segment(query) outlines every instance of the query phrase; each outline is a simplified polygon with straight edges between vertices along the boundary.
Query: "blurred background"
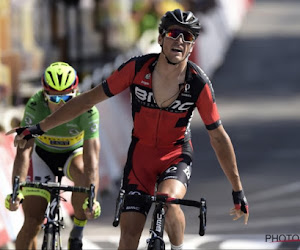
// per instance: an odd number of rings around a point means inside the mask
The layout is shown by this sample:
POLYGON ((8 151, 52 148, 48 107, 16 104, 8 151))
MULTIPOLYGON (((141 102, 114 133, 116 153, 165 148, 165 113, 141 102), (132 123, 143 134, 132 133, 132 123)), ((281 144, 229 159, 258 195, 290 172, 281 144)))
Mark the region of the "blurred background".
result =
MULTIPOLYGON (((231 188, 219 167, 209 143, 206 131, 198 115, 194 116, 192 127, 195 156, 192 179, 187 198, 199 199, 200 195, 207 198, 209 206, 207 237, 197 237, 196 211, 186 211, 187 217, 186 241, 188 249, 271 249, 298 249, 300 242, 266 242, 266 235, 299 235, 300 218, 299 213, 300 198, 299 165, 300 157, 299 140, 300 42, 300 2, 296 0, 117 0, 0 0, 0 197, 0 248, 13 248, 13 243, 23 219, 22 209, 14 213, 6 211, 4 207, 5 196, 11 192, 11 173, 15 150, 13 146, 13 136, 5 136, 4 132, 19 125, 27 99, 42 87, 40 81, 44 68, 54 61, 66 61, 77 70, 80 82, 79 89, 83 92, 99 84, 120 65, 131 57, 147 53, 160 53, 160 47, 157 43, 159 20, 166 11, 178 8, 193 11, 199 18, 204 28, 197 41, 190 59, 198 64, 212 80, 223 123, 235 146, 240 170, 251 213, 247 228, 232 222, 227 213, 232 205, 231 188)), ((116 249, 118 240, 118 229, 112 228, 111 223, 119 182, 126 156, 132 126, 129 91, 124 92, 98 105, 100 115, 100 137, 102 145, 100 156, 100 197, 103 216, 87 225, 85 249, 116 249)), ((67 214, 72 214, 72 209, 67 203, 64 208, 67 214)))

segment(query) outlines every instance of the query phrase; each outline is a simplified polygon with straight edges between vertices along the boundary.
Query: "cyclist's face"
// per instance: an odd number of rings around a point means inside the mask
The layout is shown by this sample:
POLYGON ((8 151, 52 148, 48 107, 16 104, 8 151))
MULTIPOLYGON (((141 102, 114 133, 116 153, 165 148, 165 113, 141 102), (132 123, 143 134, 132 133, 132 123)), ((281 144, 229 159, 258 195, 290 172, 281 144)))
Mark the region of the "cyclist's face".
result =
POLYGON ((170 60, 175 63, 180 61, 184 59, 188 54, 192 52, 194 44, 194 40, 189 35, 189 30, 188 30, 176 25, 170 26, 167 32, 164 36, 159 38, 159 43, 162 44, 164 53, 166 54, 169 59, 170 60))

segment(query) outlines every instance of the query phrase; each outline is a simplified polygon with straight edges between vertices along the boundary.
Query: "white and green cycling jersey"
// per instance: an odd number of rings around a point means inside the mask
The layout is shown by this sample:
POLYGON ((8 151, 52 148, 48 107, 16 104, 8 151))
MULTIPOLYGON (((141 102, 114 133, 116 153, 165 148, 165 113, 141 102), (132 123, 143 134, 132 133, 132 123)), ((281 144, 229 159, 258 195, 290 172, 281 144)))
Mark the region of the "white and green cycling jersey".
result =
MULTIPOLYGON (((99 124, 99 113, 96 107, 93 108, 86 112, 80 115, 74 119, 66 123, 56 127, 48 131, 41 136, 35 138, 36 145, 40 147, 46 151, 56 153, 63 153, 72 151, 79 147, 83 145, 83 141, 87 139, 95 138, 99 138, 99 132, 98 128, 99 124)), ((20 126, 30 126, 38 123, 49 115, 52 114, 45 99, 43 93, 43 89, 31 97, 27 103, 25 109, 23 118, 20 126)))

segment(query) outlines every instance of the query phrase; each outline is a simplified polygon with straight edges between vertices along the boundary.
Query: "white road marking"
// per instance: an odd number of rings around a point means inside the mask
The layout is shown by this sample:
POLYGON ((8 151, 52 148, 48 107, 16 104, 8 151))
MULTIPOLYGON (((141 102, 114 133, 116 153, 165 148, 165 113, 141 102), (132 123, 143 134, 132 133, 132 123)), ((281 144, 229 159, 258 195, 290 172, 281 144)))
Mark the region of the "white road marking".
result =
POLYGON ((271 210, 273 211, 276 209, 285 209, 293 207, 300 207, 300 199, 279 199, 281 200, 277 200, 262 202, 257 203, 255 202, 251 203, 251 212, 255 212, 271 210))
POLYGON ((277 249, 277 247, 281 244, 279 243, 260 242, 258 242, 247 240, 241 240, 235 239, 233 240, 227 240, 221 243, 219 247, 219 249, 231 249, 229 250, 237 249, 241 250, 243 249, 247 249, 252 250, 257 249, 261 250, 262 249, 277 249))
MULTIPOLYGON (((260 234, 246 235, 233 235, 229 234, 217 235, 209 235, 202 237, 198 235, 194 234, 185 235, 184 249, 190 249, 188 250, 197 249, 202 246, 208 247, 209 243, 220 242, 218 249, 222 250, 229 249, 279 249, 280 243, 275 243, 265 242, 265 235, 260 234)), ((105 248, 101 248, 101 243, 105 244, 109 243, 116 247, 118 246, 119 236, 113 235, 108 237, 103 235, 96 236, 86 235, 84 242, 84 249, 103 249, 105 248), (95 243, 91 242, 95 241, 95 243)), ((149 236, 144 233, 140 240, 139 249, 145 249, 146 245, 146 240, 149 236)), ((165 239, 166 249, 170 249, 170 244, 166 236, 165 239)), ((108 250, 107 246, 105 249, 108 250)), ((114 247, 110 249, 115 249, 114 247)))
MULTIPOLYGON (((290 225, 299 225, 300 223, 300 217, 298 216, 293 216, 289 217, 288 216, 284 217, 273 217, 261 219, 251 220, 250 219, 247 225, 246 224, 247 229, 254 229, 259 228, 259 229, 263 228, 276 226, 281 225, 279 226, 290 225)), ((236 223, 230 222, 226 223, 209 225, 208 224, 207 231, 208 232, 212 233, 215 232, 224 232, 224 233, 232 230, 236 230, 241 226, 236 223)))
POLYGON ((88 240, 84 237, 82 241, 83 243, 83 250, 97 250, 104 249, 102 248, 98 245, 89 240, 88 240))
POLYGON ((274 187, 273 187, 267 190, 261 191, 257 193, 249 195, 248 194, 248 198, 255 202, 260 201, 268 200, 271 198, 278 197, 286 194, 295 192, 300 191, 300 182, 299 182, 290 183, 290 184, 274 187))

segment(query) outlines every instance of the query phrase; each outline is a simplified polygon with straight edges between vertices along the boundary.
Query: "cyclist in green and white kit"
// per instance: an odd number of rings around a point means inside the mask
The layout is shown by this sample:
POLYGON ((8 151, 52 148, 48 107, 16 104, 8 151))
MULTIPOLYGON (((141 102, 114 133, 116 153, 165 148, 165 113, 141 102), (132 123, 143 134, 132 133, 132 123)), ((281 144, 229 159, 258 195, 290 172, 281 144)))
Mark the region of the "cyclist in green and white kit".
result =
MULTIPOLYGON (((95 184, 97 191, 99 175, 98 165, 100 146, 98 127, 99 123, 99 114, 97 109, 94 107, 72 120, 53 129, 29 142, 24 149, 18 148, 14 164, 13 172, 12 176, 20 175, 20 181, 33 181, 42 182, 55 181, 56 177, 62 173, 73 182, 77 186, 89 187, 91 183, 95 184)), ((43 89, 38 92, 30 98, 26 105, 23 119, 21 123, 22 127, 32 125, 38 123, 69 100, 79 94, 77 89, 78 83, 78 77, 76 71, 69 64, 61 62, 57 62, 50 65, 45 71, 42 80, 43 89)), ((37 235, 43 222, 45 209, 47 204, 45 199, 39 196, 31 195, 27 195, 22 204, 25 217, 24 224, 17 237, 16 244, 16 249, 37 249, 37 235)), ((74 193, 72 196, 72 204, 74 208, 74 226, 70 234, 68 249, 82 249, 82 243, 83 229, 88 219, 100 216, 100 204, 96 201, 93 212, 83 209, 87 196, 80 193, 74 193)), ((10 195, 6 197, 6 207, 12 211, 17 210, 22 199, 22 194, 20 194, 15 204, 11 203, 10 195)))

